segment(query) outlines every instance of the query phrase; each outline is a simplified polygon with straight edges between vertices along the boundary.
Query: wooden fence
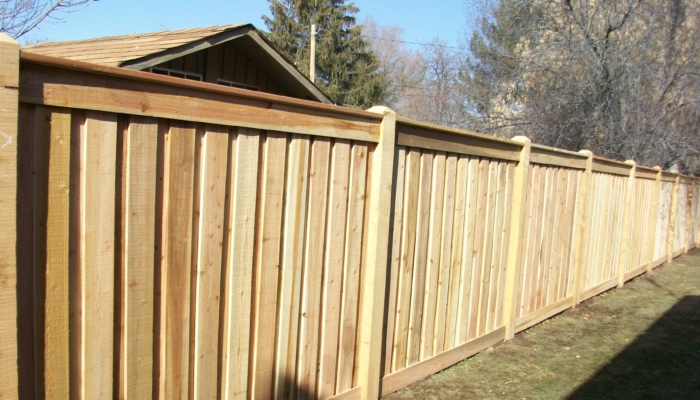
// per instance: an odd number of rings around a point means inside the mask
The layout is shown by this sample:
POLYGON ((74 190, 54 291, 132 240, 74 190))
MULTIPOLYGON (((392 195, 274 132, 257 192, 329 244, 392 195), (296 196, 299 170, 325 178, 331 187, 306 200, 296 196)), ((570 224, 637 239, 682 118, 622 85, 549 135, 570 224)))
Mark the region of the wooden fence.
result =
POLYGON ((507 140, 401 119, 385 107, 360 111, 214 85, 18 52, 16 43, 2 39, 0 78, 0 142, 0 203, 6 206, 0 224, 2 255, 0 266, 0 398, 377 398, 445 368, 594 295, 619 285, 698 245, 699 186, 694 178, 578 153, 533 145, 525 138, 507 140))

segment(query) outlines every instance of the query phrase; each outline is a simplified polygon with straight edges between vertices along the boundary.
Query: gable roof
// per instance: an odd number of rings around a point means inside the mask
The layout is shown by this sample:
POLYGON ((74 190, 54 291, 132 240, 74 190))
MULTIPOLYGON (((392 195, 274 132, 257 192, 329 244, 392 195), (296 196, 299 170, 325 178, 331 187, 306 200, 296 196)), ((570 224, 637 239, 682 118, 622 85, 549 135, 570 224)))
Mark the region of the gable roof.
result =
POLYGON ((275 76, 296 91, 306 94, 323 103, 333 104, 332 100, 317 87, 305 76, 265 38, 259 34, 253 24, 240 24, 210 27, 117 36, 71 41, 45 43, 21 47, 29 52, 110 66, 138 70, 143 70, 152 66, 232 40, 239 39, 241 44, 252 58, 256 59, 275 76))

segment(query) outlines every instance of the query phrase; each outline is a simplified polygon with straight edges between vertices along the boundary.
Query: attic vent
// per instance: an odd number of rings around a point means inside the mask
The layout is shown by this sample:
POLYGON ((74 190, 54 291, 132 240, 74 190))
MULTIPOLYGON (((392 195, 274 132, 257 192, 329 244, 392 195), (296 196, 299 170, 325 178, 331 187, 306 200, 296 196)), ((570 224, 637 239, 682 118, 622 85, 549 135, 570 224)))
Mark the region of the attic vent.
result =
POLYGON ((246 89, 255 91, 259 91, 259 88, 255 86, 249 85, 242 83, 220 79, 221 78, 217 79, 217 84, 221 85, 238 88, 246 89))
POLYGON ((202 81, 202 75, 188 72, 175 70, 159 67, 151 67, 148 71, 157 74, 169 76, 198 81, 202 81))

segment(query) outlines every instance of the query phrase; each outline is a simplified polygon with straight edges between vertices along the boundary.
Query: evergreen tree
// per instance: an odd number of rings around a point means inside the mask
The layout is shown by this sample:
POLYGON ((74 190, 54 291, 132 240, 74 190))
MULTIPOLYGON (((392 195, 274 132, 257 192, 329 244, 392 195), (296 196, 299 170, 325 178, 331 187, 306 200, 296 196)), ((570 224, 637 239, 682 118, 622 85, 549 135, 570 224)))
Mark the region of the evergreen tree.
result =
POLYGON ((284 55, 288 57, 303 74, 309 76, 310 52, 310 26, 316 23, 316 56, 315 83, 338 104, 363 109, 383 103, 388 95, 388 80, 385 74, 379 70, 379 64, 369 45, 362 37, 362 26, 356 23, 355 15, 359 10, 353 3, 345 4, 345 0, 269 0, 271 15, 262 17, 268 30, 267 37, 284 55))

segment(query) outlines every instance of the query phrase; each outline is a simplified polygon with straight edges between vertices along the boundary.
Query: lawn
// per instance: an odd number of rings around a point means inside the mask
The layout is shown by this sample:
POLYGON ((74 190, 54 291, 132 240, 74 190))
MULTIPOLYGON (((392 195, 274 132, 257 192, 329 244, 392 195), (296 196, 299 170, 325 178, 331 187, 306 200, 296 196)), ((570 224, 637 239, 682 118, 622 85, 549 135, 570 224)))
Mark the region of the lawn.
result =
POLYGON ((576 309, 570 310, 518 334, 512 341, 501 343, 454 366, 385 397, 389 400, 410 399, 633 399, 700 399, 700 250, 693 251, 629 282, 622 289, 614 289, 586 301, 576 309))

